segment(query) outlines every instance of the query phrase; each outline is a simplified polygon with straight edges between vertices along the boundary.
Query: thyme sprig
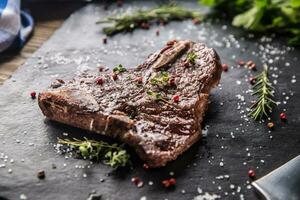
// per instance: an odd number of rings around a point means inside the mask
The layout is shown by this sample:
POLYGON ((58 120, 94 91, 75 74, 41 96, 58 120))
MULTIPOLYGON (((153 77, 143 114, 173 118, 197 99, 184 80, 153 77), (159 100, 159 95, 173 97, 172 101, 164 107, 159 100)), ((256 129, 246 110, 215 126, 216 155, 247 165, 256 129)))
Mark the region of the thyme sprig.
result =
POLYGON ((137 28, 142 27, 146 23, 148 27, 150 23, 155 20, 159 20, 164 22, 168 22, 173 20, 177 20, 194 19, 201 20, 203 17, 203 15, 196 11, 193 11, 183 7, 175 5, 166 5, 161 7, 145 10, 139 10, 131 14, 127 14, 119 16, 112 17, 108 17, 108 18, 104 20, 100 20, 96 22, 97 24, 102 23, 115 23, 111 26, 103 28, 103 31, 105 34, 110 36, 120 32, 128 32, 132 31, 137 28))
POLYGON ((58 143, 61 144, 70 146, 75 150, 77 150, 80 155, 84 158, 86 159, 97 160, 97 161, 102 160, 105 164, 110 166, 114 168, 115 169, 119 167, 124 167, 130 164, 130 156, 127 152, 123 147, 123 145, 119 145, 115 143, 114 144, 110 144, 106 142, 102 141, 88 140, 90 139, 85 138, 81 140, 74 138, 73 140, 65 139, 58 139, 58 143))
POLYGON ((253 119, 258 120, 259 120, 265 117, 269 118, 269 115, 272 111, 273 106, 277 104, 276 103, 273 99, 274 95, 274 90, 268 77, 268 67, 265 63, 264 66, 264 70, 259 75, 255 77, 256 83, 253 87, 254 92, 252 95, 258 96, 256 101, 251 107, 250 113, 249 114, 253 119))
POLYGON ((152 97, 156 100, 158 101, 162 101, 168 104, 170 104, 170 103, 167 99, 163 98, 162 94, 158 92, 154 92, 150 90, 148 90, 147 93, 148 96, 152 97))
POLYGON ((187 61, 188 61, 192 63, 195 63, 195 61, 197 57, 197 55, 193 52, 189 52, 187 55, 187 59, 186 57, 187 61))
POLYGON ((161 73, 156 75, 152 78, 150 80, 151 84, 154 85, 160 85, 164 86, 168 85, 168 82, 170 78, 169 77, 169 73, 164 71, 165 72, 161 72, 161 73))

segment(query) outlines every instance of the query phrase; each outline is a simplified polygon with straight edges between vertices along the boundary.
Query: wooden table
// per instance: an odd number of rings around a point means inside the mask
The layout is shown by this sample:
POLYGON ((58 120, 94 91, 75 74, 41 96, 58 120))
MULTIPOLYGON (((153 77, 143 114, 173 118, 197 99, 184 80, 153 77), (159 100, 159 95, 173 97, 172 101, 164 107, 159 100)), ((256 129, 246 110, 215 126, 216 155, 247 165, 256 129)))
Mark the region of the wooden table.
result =
POLYGON ((11 77, 12 73, 21 65, 51 36, 56 29, 60 27, 63 22, 70 14, 84 5, 86 3, 80 2, 64 2, 54 3, 50 1, 48 2, 33 2, 22 5, 23 9, 28 10, 32 15, 35 21, 35 25, 34 32, 31 37, 22 50, 18 51, 1 53, 0 56, 0 86, 7 79, 11 77))

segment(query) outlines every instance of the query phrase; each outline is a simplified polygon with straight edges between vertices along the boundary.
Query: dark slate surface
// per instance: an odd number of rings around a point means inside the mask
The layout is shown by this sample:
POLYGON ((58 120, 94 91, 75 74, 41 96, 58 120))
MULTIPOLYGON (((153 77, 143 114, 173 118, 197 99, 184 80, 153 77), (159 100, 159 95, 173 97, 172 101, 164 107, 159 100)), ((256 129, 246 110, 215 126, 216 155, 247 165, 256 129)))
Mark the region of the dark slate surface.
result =
MULTIPOLYGON (((149 199, 192 199, 199 194, 197 188, 201 188, 205 192, 221 195, 221 199, 256 199, 255 194, 252 189, 247 188, 248 183, 247 170, 254 167, 259 178, 300 153, 300 138, 299 127, 300 115, 299 100, 300 96, 298 82, 292 81, 300 76, 299 59, 299 50, 288 48, 276 39, 266 42, 266 37, 254 38, 244 36, 238 30, 225 26, 224 22, 194 26, 189 20, 183 23, 175 22, 160 28, 160 37, 155 36, 156 27, 148 31, 138 30, 131 34, 121 34, 109 39, 107 45, 102 44, 101 26, 93 24, 98 19, 114 12, 148 6, 156 5, 139 1, 121 8, 111 7, 112 11, 104 11, 102 6, 91 4, 75 13, 66 22, 43 47, 34 54, 0 89, 0 198, 15 200, 25 196, 29 199, 74 199, 78 200, 87 199, 89 193, 94 192, 102 195, 103 199, 123 199, 134 200, 145 196, 149 199), (142 62, 148 54, 162 47, 166 41, 174 38, 201 41, 216 49, 223 62, 233 66, 222 77, 221 85, 212 92, 210 105, 205 122, 208 126, 207 136, 195 145, 178 159, 164 168, 147 171, 142 169, 141 164, 133 152, 134 162, 134 169, 117 171, 109 176, 111 169, 103 164, 92 164, 88 161, 66 157, 56 152, 53 146, 57 137, 64 137, 63 132, 69 133, 69 137, 77 137, 88 136, 92 138, 100 138, 97 135, 45 120, 37 105, 37 101, 30 98, 30 91, 42 91, 56 78, 66 79, 83 70, 94 70, 101 64, 111 67, 120 63, 127 67, 133 67, 142 62), (247 78, 251 74, 257 74, 236 66, 236 59, 255 60, 260 71, 262 62, 268 61, 271 68, 271 78, 276 81, 276 99, 281 103, 274 112, 273 116, 276 127, 272 133, 268 132, 265 124, 242 119, 251 100, 247 78), (177 180, 176 188, 168 190, 161 187, 161 180, 170 177, 170 172, 174 172, 177 180), (144 188, 137 188, 129 180, 134 176, 139 176, 145 183, 144 188), (288 119, 287 123, 281 122, 278 116, 285 108, 288 119), (38 180, 36 175, 38 170, 45 170, 46 180, 38 180), (221 175, 230 175, 229 179, 215 179, 221 175), (245 101, 237 99, 239 94, 244 96, 245 101), (261 51, 264 47, 276 49, 261 51), (148 181, 153 181, 153 185, 149 186, 148 181), (56 164, 56 169, 52 169, 52 164, 56 164), (229 188, 232 183, 236 188, 229 188), (242 107, 237 110, 239 103, 242 107), (224 166, 219 166, 222 161, 224 166), (105 179, 104 183, 99 181, 105 179)), ((192 3, 187 1, 184 5, 191 7, 197 7, 192 3)))

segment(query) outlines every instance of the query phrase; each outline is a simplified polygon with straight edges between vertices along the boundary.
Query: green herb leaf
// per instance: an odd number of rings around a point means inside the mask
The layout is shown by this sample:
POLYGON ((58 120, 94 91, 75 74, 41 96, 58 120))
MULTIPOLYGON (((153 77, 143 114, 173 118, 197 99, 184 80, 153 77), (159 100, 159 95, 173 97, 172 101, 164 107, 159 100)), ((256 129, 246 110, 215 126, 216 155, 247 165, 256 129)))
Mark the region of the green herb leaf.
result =
POLYGON ((125 167, 126 166, 128 161, 130 157, 129 156, 125 150, 120 150, 122 151, 116 151, 114 152, 110 151, 105 154, 105 158, 104 163, 114 168, 123 167, 125 167))
POLYGON ((195 63, 195 58, 196 60, 197 56, 194 52, 189 52, 187 55, 187 60, 192 63, 195 63))
POLYGON ((247 31, 264 32, 269 31, 267 32, 278 33, 285 36, 288 40, 288 44, 295 45, 300 45, 300 31, 290 31, 295 29, 299 29, 300 25, 300 0, 229 0, 199 0, 198 2, 206 5, 214 7, 216 12, 212 13, 220 17, 220 13, 224 13, 232 19, 232 23, 234 26, 241 27, 247 31))
POLYGON ((152 78, 150 79, 150 83, 153 85, 159 85, 166 86, 168 84, 169 78, 169 73, 167 72, 161 72, 161 73, 156 75, 152 78))
POLYGON ((198 3, 208 6, 214 6, 219 4, 224 0, 198 0, 198 3))
POLYGON ((152 90, 148 90, 147 93, 148 95, 154 98, 154 99, 158 101, 162 101, 168 103, 169 103, 167 99, 166 101, 165 97, 164 99, 161 93, 150 91, 152 90))
POLYGON ((121 73, 127 71, 127 69, 122 66, 124 65, 119 64, 119 65, 113 68, 113 72, 117 73, 121 73))
POLYGON ((105 164, 106 164, 114 168, 122 167, 126 166, 130 164, 130 156, 127 152, 123 147, 122 145, 114 144, 110 144, 106 142, 101 141, 89 140, 86 137, 85 140, 81 140, 75 139, 71 140, 67 139, 59 139, 58 142, 60 144, 67 145, 71 146, 74 150, 78 150, 79 154, 84 158, 87 158, 93 160, 103 160, 105 164))
POLYGON ((267 0, 256 0, 256 3, 252 8, 245 12, 234 17, 232 24, 235 26, 240 27, 242 27, 249 30, 253 30, 260 31, 264 30, 264 26, 261 24, 261 20, 265 12, 266 7, 267 3, 267 0))

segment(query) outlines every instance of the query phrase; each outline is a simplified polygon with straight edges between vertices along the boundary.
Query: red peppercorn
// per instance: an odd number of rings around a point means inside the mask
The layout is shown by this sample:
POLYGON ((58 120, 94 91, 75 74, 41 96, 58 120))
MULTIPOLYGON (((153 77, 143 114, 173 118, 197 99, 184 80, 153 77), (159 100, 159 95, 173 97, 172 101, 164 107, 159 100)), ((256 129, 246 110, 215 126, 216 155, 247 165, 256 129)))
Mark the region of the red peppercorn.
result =
POLYGON ((243 60, 241 60, 237 62, 239 63, 238 64, 242 66, 246 64, 245 63, 243 60))
POLYGON ((107 44, 107 38, 106 37, 102 39, 103 44, 107 44))
POLYGON ((253 63, 247 67, 250 68, 248 69, 255 71, 256 71, 256 65, 257 64, 253 63))
POLYGON ((252 65, 254 63, 252 62, 254 61, 250 60, 245 64, 248 66, 252 65))
POLYGON ((96 82, 98 85, 102 85, 104 82, 103 78, 98 78, 97 77, 96 82))
POLYGON ((132 183, 137 184, 141 181, 139 177, 132 177, 131 180, 132 183))
POLYGON ((36 92, 34 91, 30 93, 31 98, 34 99, 36 98, 36 92))
POLYGON ((104 66, 101 66, 98 68, 99 72, 103 72, 105 68, 104 66))
POLYGON ((254 85, 256 82, 256 81, 255 77, 250 77, 249 80, 250 84, 254 85))
POLYGON ((178 95, 174 95, 173 97, 173 101, 176 103, 178 103, 180 98, 178 95))
POLYGON ((227 72, 228 70, 228 65, 226 64, 222 64, 222 67, 223 71, 227 72))
POLYGON ((169 188, 171 185, 169 180, 163 180, 162 183, 165 188, 169 188))
POLYGON ((280 113, 280 119, 284 121, 285 120, 287 120, 287 117, 285 113, 280 113))
POLYGON ((160 30, 156 30, 156 36, 159 36, 160 34, 160 30))
POLYGON ((194 18, 192 21, 194 25, 197 25, 201 23, 200 19, 194 18))
POLYGON ((118 79, 118 75, 115 73, 112 74, 112 79, 115 80, 117 80, 118 79))
POLYGON ((254 178, 255 177, 255 173, 254 170, 250 169, 248 172, 248 176, 251 178, 254 178))
POLYGON ((143 167, 146 171, 147 170, 149 169, 149 165, 145 163, 144 162, 143 167))
POLYGON ((150 28, 150 24, 146 22, 144 22, 141 24, 141 28, 148 30, 150 28))
POLYGON ((175 78, 171 78, 169 81, 169 85, 171 86, 175 86, 176 85, 175 82, 175 78))
POLYGON ((170 177, 169 182, 171 185, 175 185, 176 183, 176 179, 175 178, 171 178, 170 177))
POLYGON ((169 178, 171 179, 166 179, 162 181, 163 186, 166 188, 168 188, 175 185, 176 183, 176 179, 174 178, 169 178))

